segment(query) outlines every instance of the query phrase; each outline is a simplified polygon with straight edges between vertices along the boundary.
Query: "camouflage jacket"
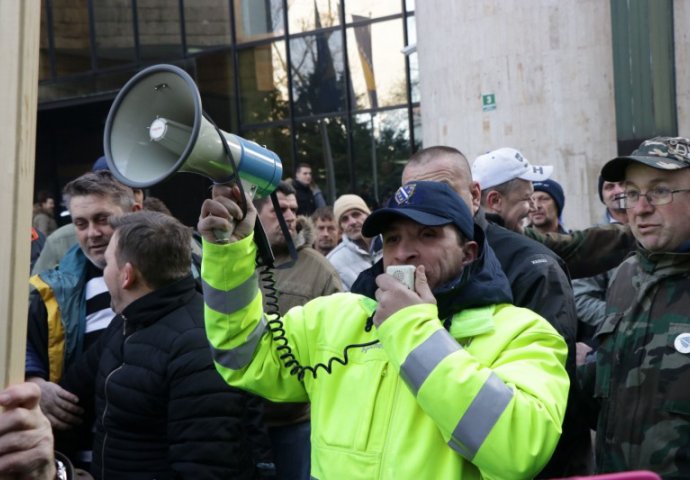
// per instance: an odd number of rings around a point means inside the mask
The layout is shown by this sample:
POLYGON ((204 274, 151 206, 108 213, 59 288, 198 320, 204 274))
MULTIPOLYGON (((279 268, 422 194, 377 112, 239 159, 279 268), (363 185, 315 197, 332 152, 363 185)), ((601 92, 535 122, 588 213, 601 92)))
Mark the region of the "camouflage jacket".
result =
POLYGON ((599 405, 596 458, 599 472, 645 469, 655 471, 667 479, 690 479, 690 254, 653 253, 639 249, 636 255, 625 261, 617 271, 607 294, 607 313, 598 335, 600 342, 596 364, 585 365, 581 379, 591 390, 599 405))

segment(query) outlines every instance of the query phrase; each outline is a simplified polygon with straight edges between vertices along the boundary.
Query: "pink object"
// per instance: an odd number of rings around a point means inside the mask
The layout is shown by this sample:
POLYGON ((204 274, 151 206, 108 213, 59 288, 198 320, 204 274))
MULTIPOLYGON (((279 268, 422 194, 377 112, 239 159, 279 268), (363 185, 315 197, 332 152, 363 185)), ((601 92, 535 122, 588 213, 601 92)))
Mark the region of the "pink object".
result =
POLYGON ((629 471, 627 472, 623 472, 583 476, 570 477, 560 480, 661 480, 661 477, 655 473, 648 471, 629 471))

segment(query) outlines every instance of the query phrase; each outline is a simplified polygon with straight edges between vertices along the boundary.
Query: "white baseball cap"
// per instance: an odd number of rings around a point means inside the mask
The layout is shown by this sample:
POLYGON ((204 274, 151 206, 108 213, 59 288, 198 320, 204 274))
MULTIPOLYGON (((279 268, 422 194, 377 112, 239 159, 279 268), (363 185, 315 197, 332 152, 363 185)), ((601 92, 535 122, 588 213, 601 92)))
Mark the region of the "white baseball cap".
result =
POLYGON ((553 172, 553 166, 543 166, 531 165, 527 159, 517 150, 512 148, 501 148, 479 156, 473 161, 471 168, 473 179, 479 183, 482 190, 504 183, 517 178, 530 181, 543 181, 549 178, 553 172))

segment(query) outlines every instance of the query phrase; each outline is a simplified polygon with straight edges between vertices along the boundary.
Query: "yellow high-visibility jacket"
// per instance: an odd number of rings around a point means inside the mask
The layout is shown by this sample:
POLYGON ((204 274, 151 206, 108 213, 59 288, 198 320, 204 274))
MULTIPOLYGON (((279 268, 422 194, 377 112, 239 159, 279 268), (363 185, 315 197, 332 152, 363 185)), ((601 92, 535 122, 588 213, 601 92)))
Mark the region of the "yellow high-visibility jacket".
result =
POLYGON ((204 285, 206 327, 218 371, 228 383, 277 402, 312 402, 311 476, 320 480, 345 479, 531 479, 548 461, 559 437, 570 383, 564 366, 567 350, 562 337, 542 318, 531 311, 504 304, 464 310, 455 314, 448 332, 439 321, 435 304, 409 306, 389 317, 380 327, 365 331, 365 323, 377 306, 375 301, 357 294, 341 293, 313 300, 302 307, 294 307, 283 318, 285 335, 292 354, 301 365, 327 364, 333 356, 343 359, 346 346, 380 340, 377 344, 347 349, 347 365, 333 363, 330 375, 319 367, 316 379, 308 371, 301 382, 285 365, 278 347, 283 342, 268 330, 254 268, 255 247, 251 237, 228 245, 203 244, 202 274, 204 285))

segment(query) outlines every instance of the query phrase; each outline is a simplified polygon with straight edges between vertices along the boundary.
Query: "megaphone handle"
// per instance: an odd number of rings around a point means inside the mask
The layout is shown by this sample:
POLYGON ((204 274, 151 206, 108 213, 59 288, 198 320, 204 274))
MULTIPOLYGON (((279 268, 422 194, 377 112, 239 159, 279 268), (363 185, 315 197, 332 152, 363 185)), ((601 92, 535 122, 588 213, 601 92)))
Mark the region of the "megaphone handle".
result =
POLYGON ((267 266, 273 269, 275 258, 268 238, 258 217, 257 216, 254 229, 254 241, 257 246, 258 254, 258 259, 261 265, 267 266))

